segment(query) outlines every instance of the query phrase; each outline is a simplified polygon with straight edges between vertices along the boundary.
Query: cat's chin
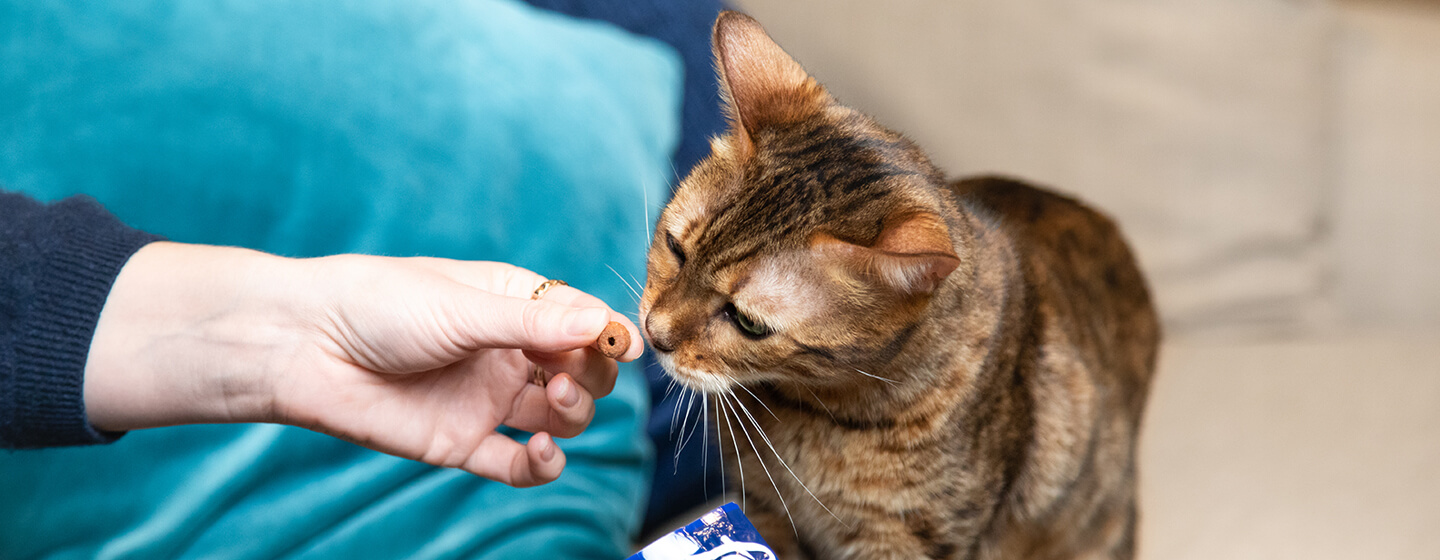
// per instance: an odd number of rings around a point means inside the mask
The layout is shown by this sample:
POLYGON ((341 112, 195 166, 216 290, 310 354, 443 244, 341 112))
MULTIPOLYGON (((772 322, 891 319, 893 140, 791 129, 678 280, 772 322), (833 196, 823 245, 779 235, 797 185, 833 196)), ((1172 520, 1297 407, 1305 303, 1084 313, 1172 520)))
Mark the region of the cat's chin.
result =
POLYGON ((667 375, 679 383, 682 387, 703 392, 709 394, 722 394, 730 392, 734 381, 724 375, 694 370, 678 366, 674 362, 673 358, 662 354, 657 357, 657 361, 664 369, 667 375))

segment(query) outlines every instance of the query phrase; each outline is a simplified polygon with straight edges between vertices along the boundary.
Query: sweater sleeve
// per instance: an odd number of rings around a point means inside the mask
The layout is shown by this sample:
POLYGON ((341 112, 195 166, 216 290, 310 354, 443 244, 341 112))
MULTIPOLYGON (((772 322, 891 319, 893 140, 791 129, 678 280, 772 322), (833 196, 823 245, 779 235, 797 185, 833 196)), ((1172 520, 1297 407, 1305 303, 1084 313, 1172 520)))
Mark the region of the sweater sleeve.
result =
POLYGON ((23 448, 110 443, 123 433, 99 431, 88 423, 83 400, 83 376, 89 348, 101 309, 122 266, 137 250, 160 237, 129 228, 89 197, 77 196, 47 205, 23 195, 0 191, 0 448, 23 448))

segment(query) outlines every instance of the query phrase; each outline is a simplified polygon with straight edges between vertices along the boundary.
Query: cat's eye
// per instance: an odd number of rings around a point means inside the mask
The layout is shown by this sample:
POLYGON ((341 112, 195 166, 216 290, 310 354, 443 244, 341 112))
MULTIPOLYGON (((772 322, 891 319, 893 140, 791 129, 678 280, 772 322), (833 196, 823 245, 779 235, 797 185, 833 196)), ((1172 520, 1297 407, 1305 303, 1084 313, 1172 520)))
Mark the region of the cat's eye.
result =
POLYGON ((758 321, 740 311, 733 303, 726 305, 725 314, 736 327, 743 333, 753 338, 762 338, 767 336, 772 333, 767 327, 758 321))
POLYGON ((683 266, 686 261, 686 257, 678 241, 672 235, 667 232, 666 237, 667 246, 677 260, 677 266, 683 266))

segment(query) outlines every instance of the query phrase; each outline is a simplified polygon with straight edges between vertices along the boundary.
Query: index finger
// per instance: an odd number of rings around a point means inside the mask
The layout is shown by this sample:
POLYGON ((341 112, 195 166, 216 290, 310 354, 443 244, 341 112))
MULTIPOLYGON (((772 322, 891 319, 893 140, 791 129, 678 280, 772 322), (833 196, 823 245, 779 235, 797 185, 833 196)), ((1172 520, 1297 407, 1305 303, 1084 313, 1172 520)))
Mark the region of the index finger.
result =
MULTIPOLYGON (((498 295, 520 298, 529 298, 537 287, 545 281, 545 277, 527 269, 504 263, 483 263, 442 259, 425 258, 418 261, 449 277, 454 281, 487 291, 500 287, 502 292, 498 295), (495 285, 497 278, 505 278, 499 287, 495 285)), ((630 346, 617 360, 627 363, 636 359, 643 353, 644 345, 637 326, 626 316, 614 310, 599 298, 568 285, 558 285, 546 291, 541 300, 573 307, 602 308, 610 314, 610 322, 619 323, 625 327, 631 341, 630 346)))

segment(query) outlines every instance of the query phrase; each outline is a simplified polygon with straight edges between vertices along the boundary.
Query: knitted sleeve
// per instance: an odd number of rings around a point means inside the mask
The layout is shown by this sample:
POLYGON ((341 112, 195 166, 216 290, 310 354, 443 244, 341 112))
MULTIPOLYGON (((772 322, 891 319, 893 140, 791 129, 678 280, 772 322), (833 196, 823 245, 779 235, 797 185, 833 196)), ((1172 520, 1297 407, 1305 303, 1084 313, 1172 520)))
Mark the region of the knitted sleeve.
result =
POLYGON ((24 448, 109 443, 123 434, 97 430, 88 423, 83 400, 83 374, 92 336, 107 295, 123 264, 143 245, 161 238, 129 228, 89 197, 77 196, 47 205, 23 195, 0 191, 0 448, 24 448))

